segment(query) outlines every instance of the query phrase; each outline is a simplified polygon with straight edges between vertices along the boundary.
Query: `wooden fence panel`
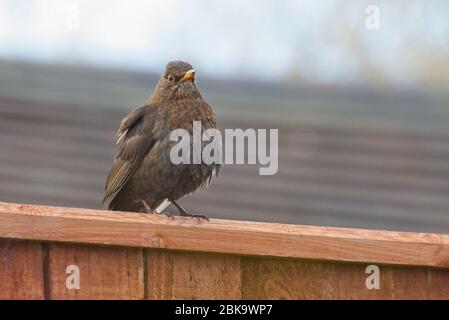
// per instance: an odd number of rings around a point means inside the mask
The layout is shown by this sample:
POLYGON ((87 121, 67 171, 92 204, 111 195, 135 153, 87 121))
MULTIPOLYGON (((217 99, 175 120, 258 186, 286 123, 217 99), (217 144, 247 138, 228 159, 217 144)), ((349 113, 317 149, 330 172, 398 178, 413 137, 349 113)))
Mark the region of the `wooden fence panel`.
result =
POLYGON ((0 239, 0 299, 45 299, 44 288, 43 254, 41 244, 37 242, 19 241, 11 239, 0 239))
POLYGON ((429 268, 428 273, 428 299, 440 299, 449 300, 449 269, 439 269, 429 268))
POLYGON ((184 217, 169 218, 163 215, 154 215, 123 212, 109 212, 97 210, 14 204, 0 202, 0 237, 33 240, 110 245, 147 248, 154 248, 245 255, 266 256, 304 259, 404 265, 413 265, 449 268, 449 235, 357 229, 314 226, 289 225, 283 224, 212 219, 208 222, 184 217))
POLYGON ((338 263, 338 277, 337 277, 339 292, 337 298, 342 299, 425 299, 427 294, 427 287, 426 276, 427 272, 426 268, 421 267, 378 265, 380 278, 380 285, 379 289, 367 289, 366 282, 370 274, 366 272, 366 268, 371 264, 356 264, 338 263))
POLYGON ((403 267, 379 265, 380 283, 379 289, 367 289, 366 280, 369 275, 365 271, 368 264, 341 263, 317 261, 282 259, 242 258, 242 295, 244 299, 427 299, 427 269, 418 267, 403 267))
POLYGON ((149 298, 154 299, 241 299, 241 280, 240 257, 236 256, 218 254, 175 252, 164 250, 150 250, 148 253, 148 286, 149 298))
POLYGON ((449 299, 449 235, 303 226, 238 221, 212 220, 208 222, 180 217, 170 219, 164 216, 65 208, 0 203, 0 299, 401 299, 449 299), (380 285, 379 289, 367 289, 366 282, 369 275, 365 272, 368 265, 379 266, 380 285), (69 280, 79 270, 79 288, 69 280))
POLYGON ((87 246, 52 244, 49 246, 48 259, 49 285, 50 299, 144 299, 144 275, 143 254, 141 249, 113 247, 87 246), (66 273, 66 268, 71 265, 79 267, 79 277, 80 281, 79 289, 73 288, 69 290, 66 285, 66 279, 73 273, 66 273))

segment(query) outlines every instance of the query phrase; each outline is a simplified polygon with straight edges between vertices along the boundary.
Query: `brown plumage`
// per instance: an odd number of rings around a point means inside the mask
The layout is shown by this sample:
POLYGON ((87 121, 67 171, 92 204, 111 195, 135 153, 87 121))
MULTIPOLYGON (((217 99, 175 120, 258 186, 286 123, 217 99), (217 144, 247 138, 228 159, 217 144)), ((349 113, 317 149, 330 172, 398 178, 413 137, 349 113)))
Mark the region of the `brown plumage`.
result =
MULTIPOLYGON (((193 192, 205 184, 208 184, 213 176, 218 176, 221 164, 183 164, 175 165, 170 160, 170 149, 176 142, 170 141, 170 134, 174 129, 183 128, 192 133, 193 121, 201 121, 202 130, 218 127, 215 115, 211 107, 202 97, 196 87, 194 80, 194 70, 190 64, 180 61, 172 61, 167 66, 151 96, 143 106, 129 113, 122 121, 117 133, 117 142, 119 146, 111 169, 107 178, 104 197, 102 203, 102 208, 119 211, 147 212, 156 210, 160 212, 171 202, 176 206, 182 215, 190 215, 175 201, 185 195, 193 192)), ((207 217, 199 215, 192 215, 199 217, 207 217)))

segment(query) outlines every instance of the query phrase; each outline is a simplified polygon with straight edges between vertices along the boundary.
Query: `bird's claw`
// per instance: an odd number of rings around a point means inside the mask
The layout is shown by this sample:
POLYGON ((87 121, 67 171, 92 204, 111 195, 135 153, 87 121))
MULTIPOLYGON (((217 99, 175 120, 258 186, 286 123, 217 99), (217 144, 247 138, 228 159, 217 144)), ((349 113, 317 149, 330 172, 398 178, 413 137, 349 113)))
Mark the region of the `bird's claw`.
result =
POLYGON ((196 218, 208 221, 209 223, 209 218, 205 215, 197 214, 193 214, 192 217, 195 218, 196 218))
POLYGON ((167 213, 163 213, 163 214, 172 220, 175 220, 175 218, 173 214, 167 213))
POLYGON ((188 217, 195 218, 203 219, 209 221, 209 219, 207 216, 198 214, 192 214, 188 212, 174 200, 171 200, 172 204, 178 209, 180 216, 184 216, 188 217))
POLYGON ((196 214, 192 214, 185 211, 181 211, 180 214, 181 216, 185 216, 187 217, 203 219, 209 221, 209 219, 206 215, 196 214))

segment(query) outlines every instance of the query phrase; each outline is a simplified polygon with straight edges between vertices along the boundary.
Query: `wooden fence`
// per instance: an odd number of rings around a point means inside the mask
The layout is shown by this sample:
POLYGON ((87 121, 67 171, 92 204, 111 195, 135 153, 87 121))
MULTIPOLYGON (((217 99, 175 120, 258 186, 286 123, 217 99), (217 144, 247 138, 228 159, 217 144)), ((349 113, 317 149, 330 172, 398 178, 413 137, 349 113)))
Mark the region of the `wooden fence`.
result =
POLYGON ((172 219, 162 215, 151 215, 29 205, 0 203, 0 299, 267 299, 449 299, 449 235, 366 230, 221 220, 202 221, 180 217, 172 219), (379 269, 379 288, 368 289, 375 281, 372 274, 366 272, 369 265, 376 265, 379 269), (79 289, 74 278, 79 277, 79 289))

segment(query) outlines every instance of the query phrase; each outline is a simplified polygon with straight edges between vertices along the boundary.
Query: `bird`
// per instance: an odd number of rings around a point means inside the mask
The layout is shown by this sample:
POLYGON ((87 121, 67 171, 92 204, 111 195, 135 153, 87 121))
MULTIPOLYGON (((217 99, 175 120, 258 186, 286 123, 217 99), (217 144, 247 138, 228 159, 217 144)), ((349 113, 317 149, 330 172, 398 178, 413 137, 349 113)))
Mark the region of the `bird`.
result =
POLYGON ((117 148, 113 163, 106 180, 104 196, 100 207, 106 210, 151 213, 161 213, 171 203, 176 207, 180 215, 209 220, 207 216, 199 214, 192 214, 187 211, 178 203, 178 199, 195 191, 217 179, 222 166, 220 163, 174 164, 170 160, 170 149, 175 142, 170 140, 170 133, 176 129, 185 129, 192 135, 194 121, 201 121, 201 130, 218 129, 218 124, 216 116, 212 108, 203 98, 196 85, 195 78, 196 73, 191 64, 180 60, 176 60, 168 63, 153 92, 143 105, 130 112, 121 122, 116 134, 117 148))

